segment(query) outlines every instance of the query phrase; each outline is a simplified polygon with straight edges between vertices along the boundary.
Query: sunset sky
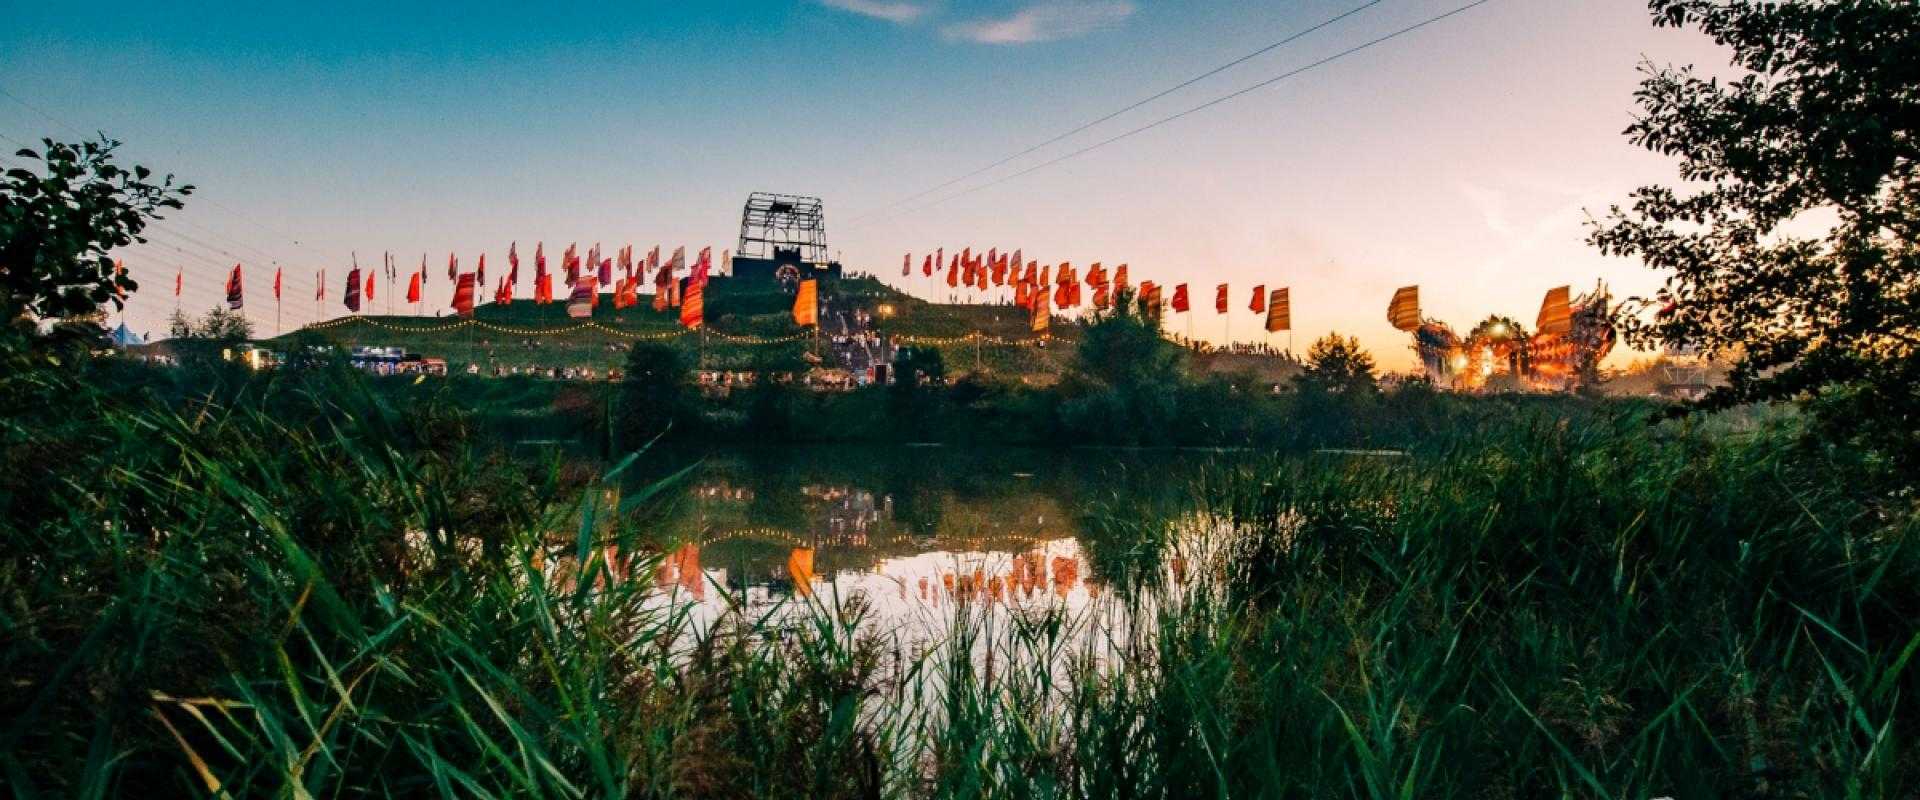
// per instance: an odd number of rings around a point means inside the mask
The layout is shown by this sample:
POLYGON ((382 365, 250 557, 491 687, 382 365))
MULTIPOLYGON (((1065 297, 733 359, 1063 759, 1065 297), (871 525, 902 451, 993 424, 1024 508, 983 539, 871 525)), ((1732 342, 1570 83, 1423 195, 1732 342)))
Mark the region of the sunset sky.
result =
POLYGON ((1642 183, 1673 180, 1673 162, 1633 148, 1624 137, 1641 58, 1723 70, 1725 56, 1695 34, 1655 29, 1637 0, 1499 0, 1026 175, 1008 176, 1465 5, 1469 0, 1304 0, 1264 3, 1180 3, 1149 0, 746 0, 536 8, 517 3, 160 4, 107 2, 79 14, 59 4, 14 5, 0 36, 0 140, 8 153, 43 136, 70 139, 99 130, 126 142, 125 157, 196 183, 199 193, 127 262, 146 287, 125 316, 134 331, 162 331, 176 267, 187 268, 186 310, 203 311, 217 302, 226 266, 246 262, 252 318, 273 331, 272 268, 286 267, 285 328, 341 313, 336 285, 322 313, 313 305, 313 274, 323 267, 338 284, 354 251, 365 266, 391 250, 410 268, 426 252, 435 271, 428 309, 445 306, 447 252, 503 265, 508 243, 587 244, 733 248, 743 199, 753 190, 819 195, 826 202, 829 240, 847 265, 897 282, 901 255, 962 246, 1017 248, 1044 262, 1130 264, 1135 280, 1194 284, 1196 336, 1252 338, 1258 324, 1245 305, 1252 284, 1292 287, 1296 349, 1329 329, 1358 335, 1387 368, 1409 368, 1408 340, 1383 319, 1394 287, 1420 283, 1427 313, 1463 329, 1496 311, 1531 322, 1546 289, 1606 280, 1619 295, 1650 289, 1659 278, 1636 263, 1603 258, 1585 244, 1585 220, 1642 183), (927 191, 1362 5, 1347 19, 1081 133, 938 191, 927 191), (1230 324, 1211 312, 1212 286, 1234 286, 1230 324))

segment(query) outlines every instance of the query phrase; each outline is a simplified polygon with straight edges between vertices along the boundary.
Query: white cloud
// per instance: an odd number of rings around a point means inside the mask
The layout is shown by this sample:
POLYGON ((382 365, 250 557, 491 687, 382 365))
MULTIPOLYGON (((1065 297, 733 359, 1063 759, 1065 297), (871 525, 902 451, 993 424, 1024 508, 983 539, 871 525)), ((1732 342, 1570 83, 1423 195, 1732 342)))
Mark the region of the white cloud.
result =
POLYGON ((926 5, 910 2, 901 2, 893 0, 817 0, 823 5, 861 15, 900 24, 912 23, 927 14, 929 9, 926 5))
POLYGON ((1133 4, 1125 1, 1061 0, 1056 2, 1045 2, 1025 8, 1007 17, 982 19, 951 25, 945 31, 949 37, 985 44, 1009 45, 1051 41, 1079 36, 1116 25, 1130 17, 1135 11, 1133 4))

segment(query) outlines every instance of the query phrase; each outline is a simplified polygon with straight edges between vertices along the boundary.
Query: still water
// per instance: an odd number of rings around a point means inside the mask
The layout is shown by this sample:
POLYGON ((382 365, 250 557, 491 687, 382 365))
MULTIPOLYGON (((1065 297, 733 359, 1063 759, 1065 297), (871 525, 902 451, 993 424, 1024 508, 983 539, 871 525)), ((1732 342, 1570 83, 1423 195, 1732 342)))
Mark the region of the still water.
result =
POLYGON ((1118 573, 1140 562, 1139 529, 1193 515, 1192 479, 1202 470, 1249 457, 1230 451, 1047 450, 893 446, 837 446, 653 453, 626 477, 627 492, 637 491, 670 472, 692 466, 653 507, 644 526, 666 555, 653 580, 666 601, 687 606, 697 621, 714 619, 731 605, 750 611, 814 602, 837 606, 858 597, 871 625, 888 626, 944 619, 956 600, 1009 609, 1053 604, 1079 610, 1112 589, 1118 573))

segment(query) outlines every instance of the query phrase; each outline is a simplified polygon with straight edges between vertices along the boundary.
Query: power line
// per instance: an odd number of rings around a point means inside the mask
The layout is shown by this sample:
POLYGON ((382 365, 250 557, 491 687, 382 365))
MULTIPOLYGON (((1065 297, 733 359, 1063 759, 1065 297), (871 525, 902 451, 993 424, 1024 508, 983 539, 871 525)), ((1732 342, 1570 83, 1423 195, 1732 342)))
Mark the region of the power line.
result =
MULTIPOLYGON (((286 243, 324 259, 329 257, 312 248, 301 244, 297 238, 273 230, 232 208, 209 197, 199 196, 194 201, 205 203, 226 212, 233 219, 253 227, 267 235, 268 240, 285 239, 286 243)), ((88 135, 78 127, 53 116, 48 112, 10 92, 4 86, 0 86, 0 97, 4 97, 52 123, 84 138, 88 135)), ((249 245, 250 249, 267 252, 249 245)), ((105 136, 104 132, 96 131, 97 135, 105 136)), ((273 260, 292 261, 290 260, 277 258, 273 260)), ((8 141, 18 142, 6 136, 8 141)))
POLYGON ((1344 50, 1327 57, 1256 83, 1198 105, 1132 129, 1125 132, 997 179, 943 197, 921 206, 918 210, 931 208, 952 200, 1041 170, 1209 108, 1270 86, 1341 59, 1424 28, 1488 3, 1493 0, 1475 0, 1475 1, 1344 50))
POLYGON ((925 190, 897 201, 878 211, 856 218, 848 223, 850 227, 877 216, 885 214, 910 202, 1004 165, 1186 88, 1220 73, 1333 25, 1378 4, 1385 0, 1369 0, 1363 4, 1277 41, 1264 46, 1187 80, 1047 139, 1014 154, 925 190))

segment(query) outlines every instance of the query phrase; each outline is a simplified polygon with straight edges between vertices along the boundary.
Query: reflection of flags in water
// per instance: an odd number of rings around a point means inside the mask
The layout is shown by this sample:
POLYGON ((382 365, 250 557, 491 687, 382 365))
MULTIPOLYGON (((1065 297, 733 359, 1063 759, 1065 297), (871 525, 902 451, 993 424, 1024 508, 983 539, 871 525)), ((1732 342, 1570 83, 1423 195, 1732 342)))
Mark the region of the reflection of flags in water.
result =
POLYGON ((1412 331, 1420 326, 1420 313, 1418 289, 1417 285, 1400 288, 1396 291, 1388 309, 1387 319, 1395 328, 1405 331, 1412 331))
POLYGON ((803 596, 812 596, 813 590, 811 584, 815 577, 814 568, 814 559, 815 551, 811 548, 794 548, 789 555, 787 563, 787 570, 797 593, 803 596))
POLYGON ((1546 294, 1536 321, 1537 333, 1553 335, 1564 335, 1571 331, 1570 287, 1564 286, 1552 289, 1546 294))
POLYGON ((1055 589, 1057 595, 1064 598, 1078 581, 1079 575, 1079 560, 1062 557, 1053 557, 1051 564, 1055 589))
POLYGON ((799 282, 796 298, 793 308, 793 316, 796 324, 803 327, 818 325, 817 279, 807 279, 799 282))
POLYGON ((597 283, 596 276, 589 274, 580 276, 573 285, 567 309, 569 316, 575 318, 590 318, 597 290, 597 283))
POLYGON ((1268 312, 1266 322, 1266 331, 1271 332, 1291 330, 1290 309, 1290 288, 1278 288, 1273 291, 1269 299, 1268 312))
POLYGON ((698 545, 691 543, 687 543, 678 548, 674 553, 670 554, 663 564, 663 570, 670 569, 678 586, 686 591, 696 600, 704 600, 705 578, 700 565, 698 545))

